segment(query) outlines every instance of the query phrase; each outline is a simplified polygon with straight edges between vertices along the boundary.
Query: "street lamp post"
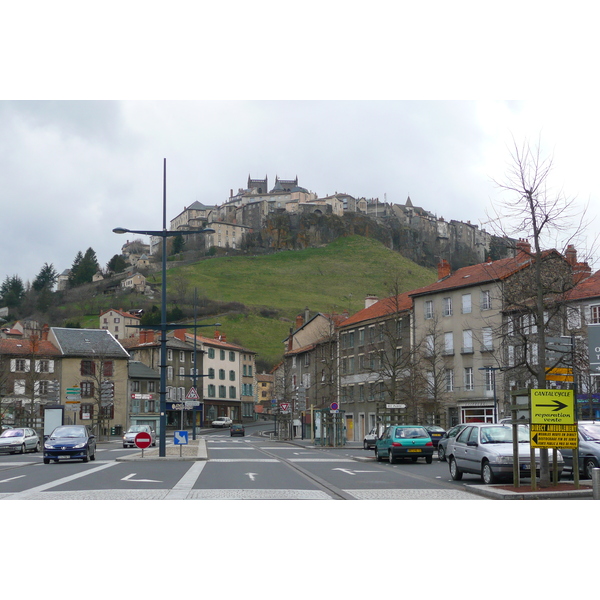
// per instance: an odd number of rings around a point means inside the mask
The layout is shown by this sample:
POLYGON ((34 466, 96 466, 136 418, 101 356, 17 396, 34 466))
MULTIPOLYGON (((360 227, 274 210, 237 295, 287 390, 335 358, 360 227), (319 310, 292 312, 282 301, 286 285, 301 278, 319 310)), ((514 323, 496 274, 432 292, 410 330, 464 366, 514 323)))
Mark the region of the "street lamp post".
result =
POLYGON ((167 321, 166 314, 167 310, 166 297, 166 275, 167 253, 167 238, 179 235, 187 235, 201 233, 215 233, 213 228, 205 228, 200 230, 172 231, 167 230, 166 211, 166 159, 164 159, 163 172, 163 230, 133 230, 125 228, 114 228, 113 232, 119 234, 130 233, 153 236, 162 238, 162 268, 161 311, 161 324, 160 329, 161 333, 160 366, 160 412, 159 457, 166 457, 166 390, 167 334, 167 321))

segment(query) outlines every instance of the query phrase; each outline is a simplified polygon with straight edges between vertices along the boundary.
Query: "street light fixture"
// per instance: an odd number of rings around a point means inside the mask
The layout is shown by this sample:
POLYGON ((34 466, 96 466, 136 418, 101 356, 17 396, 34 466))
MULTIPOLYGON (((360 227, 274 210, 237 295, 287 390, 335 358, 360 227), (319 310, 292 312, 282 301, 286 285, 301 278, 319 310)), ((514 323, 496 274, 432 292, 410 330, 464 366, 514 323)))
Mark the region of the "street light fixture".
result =
POLYGON ((121 234, 130 233, 153 236, 162 238, 162 273, 161 306, 161 324, 160 329, 161 333, 160 368, 160 412, 159 457, 166 457, 166 396, 167 342, 166 291, 167 238, 179 235, 188 235, 202 233, 215 233, 213 228, 205 228, 200 230, 172 231, 167 230, 166 213, 166 159, 164 159, 163 176, 163 230, 135 230, 119 227, 113 229, 114 233, 121 234))

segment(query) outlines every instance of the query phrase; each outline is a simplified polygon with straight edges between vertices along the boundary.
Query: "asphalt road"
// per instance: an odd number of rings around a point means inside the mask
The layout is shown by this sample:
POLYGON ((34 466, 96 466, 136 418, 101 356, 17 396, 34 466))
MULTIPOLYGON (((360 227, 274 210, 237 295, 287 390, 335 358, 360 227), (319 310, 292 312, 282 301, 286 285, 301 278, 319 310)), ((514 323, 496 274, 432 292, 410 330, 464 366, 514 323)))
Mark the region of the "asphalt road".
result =
POLYGON ((149 461, 119 462, 116 458, 140 451, 136 449, 123 449, 118 442, 98 444, 96 461, 87 463, 75 462, 43 464, 42 453, 21 455, 0 455, 0 500, 36 499, 117 499, 219 499, 313 499, 317 500, 340 499, 467 499, 480 500, 484 498, 464 491, 464 483, 480 483, 475 476, 471 481, 451 482, 447 465, 436 460, 429 466, 424 461, 393 464, 375 462, 373 452, 357 448, 330 449, 302 447, 292 443, 274 442, 257 434, 268 425, 248 426, 246 437, 230 437, 228 430, 204 431, 209 461, 149 461))

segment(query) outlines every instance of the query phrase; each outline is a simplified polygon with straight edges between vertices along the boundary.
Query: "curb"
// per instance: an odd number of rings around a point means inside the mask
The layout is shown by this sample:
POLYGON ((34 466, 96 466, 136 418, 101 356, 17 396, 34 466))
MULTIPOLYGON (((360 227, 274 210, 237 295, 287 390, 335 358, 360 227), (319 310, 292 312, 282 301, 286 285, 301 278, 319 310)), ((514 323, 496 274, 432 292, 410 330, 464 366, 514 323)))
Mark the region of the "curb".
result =
POLYGON ((203 439, 197 439, 194 443, 183 446, 170 445, 166 447, 166 456, 160 457, 158 448, 149 449, 125 456, 116 458, 116 462, 141 461, 149 460, 154 461, 208 461, 208 455, 206 441, 203 439))

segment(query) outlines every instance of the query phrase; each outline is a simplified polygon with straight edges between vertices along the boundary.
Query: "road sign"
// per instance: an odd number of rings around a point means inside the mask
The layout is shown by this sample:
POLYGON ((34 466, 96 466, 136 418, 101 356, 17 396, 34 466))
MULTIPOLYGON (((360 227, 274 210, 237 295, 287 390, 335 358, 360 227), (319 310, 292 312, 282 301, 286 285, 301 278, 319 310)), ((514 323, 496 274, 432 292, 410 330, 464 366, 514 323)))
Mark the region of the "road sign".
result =
POLYGON ((551 368, 546 373, 546 380, 553 381, 560 381, 572 383, 574 381, 572 368, 551 368))
POLYGON ((137 447, 141 449, 144 449, 150 446, 152 442, 152 436, 147 432, 140 432, 134 437, 134 442, 137 447))
POLYGON ((406 404, 386 404, 386 408, 389 409, 404 409, 406 408, 406 404))
POLYGON ((577 424, 530 424, 530 439, 532 447, 543 448, 577 448, 578 442, 578 428, 577 424))
POLYGON ((186 395, 185 399, 188 400, 192 401, 196 401, 200 399, 199 395, 195 387, 191 387, 187 394, 186 395))
POLYGON ((531 424, 575 424, 575 410, 574 393, 572 390, 531 389, 531 424))
POLYGON ((330 405, 330 409, 333 411, 337 411, 339 408, 339 406, 337 402, 332 402, 330 405))
POLYGON ((281 402, 280 407, 281 412, 288 412, 290 407, 289 403, 282 403, 281 402))
POLYGON ((593 324, 587 326, 588 336, 588 347, 590 362, 590 371, 592 375, 600 375, 600 324, 593 324))
POLYGON ((189 432, 181 430, 183 431, 175 431, 174 434, 174 445, 187 445, 188 443, 188 433, 189 432))
POLYGON ((200 406, 201 403, 198 401, 185 401, 184 406, 185 404, 185 409, 188 410, 194 409, 196 407, 200 406))

